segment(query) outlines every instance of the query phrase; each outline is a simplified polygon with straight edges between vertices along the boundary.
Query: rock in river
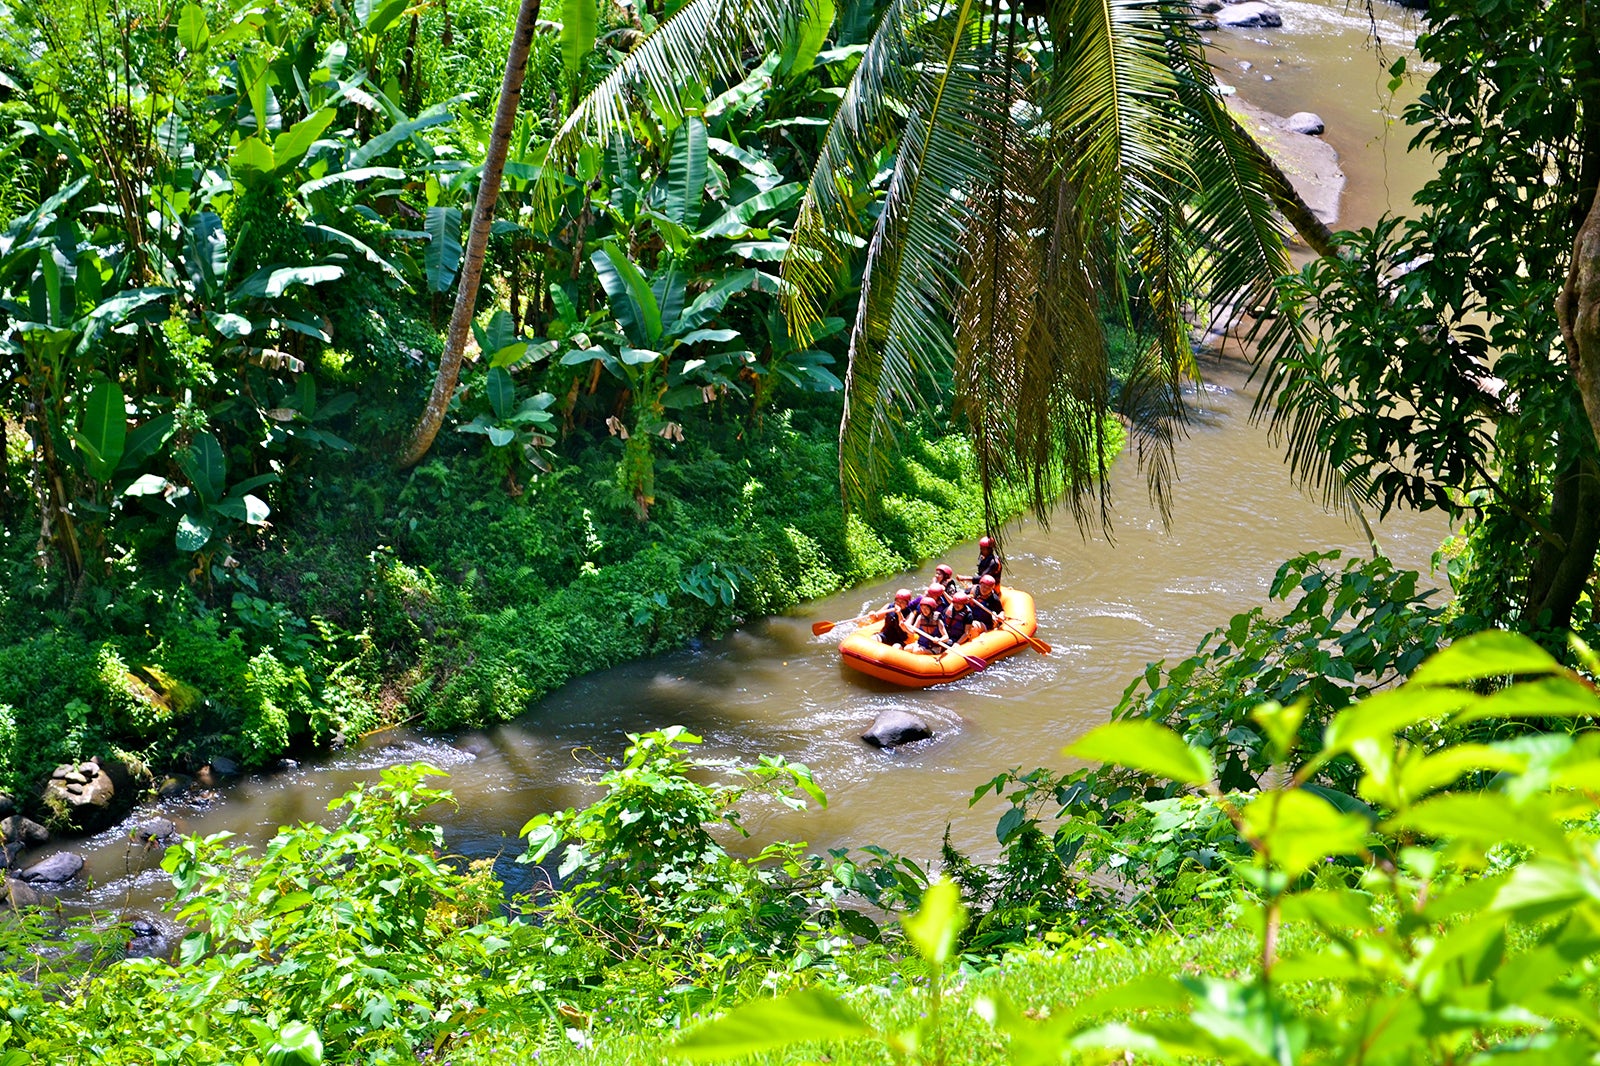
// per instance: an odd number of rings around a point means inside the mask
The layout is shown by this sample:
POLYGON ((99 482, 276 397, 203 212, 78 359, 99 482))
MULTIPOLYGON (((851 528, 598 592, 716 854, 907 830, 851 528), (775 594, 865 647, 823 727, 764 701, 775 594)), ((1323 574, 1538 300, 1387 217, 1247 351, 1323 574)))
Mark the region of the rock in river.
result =
POLYGON ((889 748, 933 737, 933 730, 918 717, 904 711, 890 710, 880 713, 870 729, 861 735, 861 739, 876 747, 889 748))
POLYGON ((1312 112, 1302 111, 1288 116, 1284 121, 1284 128, 1292 132, 1307 135, 1319 135, 1325 132, 1325 124, 1320 116, 1312 112))
POLYGON ((1245 2, 1226 4, 1213 14, 1218 26, 1235 28, 1282 27, 1282 18, 1277 10, 1261 0, 1245 0, 1245 2))
POLYGON ((48 857, 22 870, 19 876, 21 880, 30 884, 61 884, 71 880, 81 871, 84 865, 84 859, 75 852, 62 851, 48 857))

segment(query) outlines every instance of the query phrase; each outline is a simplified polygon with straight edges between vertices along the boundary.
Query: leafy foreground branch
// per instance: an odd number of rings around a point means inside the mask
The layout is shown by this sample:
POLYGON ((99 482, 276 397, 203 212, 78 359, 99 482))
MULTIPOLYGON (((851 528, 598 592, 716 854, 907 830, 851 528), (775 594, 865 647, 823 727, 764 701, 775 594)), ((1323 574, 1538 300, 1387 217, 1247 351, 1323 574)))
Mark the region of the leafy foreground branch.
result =
POLYGON ((339 825, 286 828, 259 856, 218 837, 185 840, 166 858, 190 932, 177 960, 115 959, 118 931, 62 930, 56 920, 16 919, 5 927, 0 1064, 23 1063, 71 1046, 109 1063, 503 1062, 708 1060, 756 1053, 786 1061, 998 1062, 1212 1061, 1232 1063, 1589 1062, 1600 1050, 1595 959, 1600 948, 1600 733, 1580 731, 1600 710, 1593 684, 1523 638, 1492 630, 1459 641, 1423 664, 1408 680, 1333 711, 1319 737, 1306 737, 1306 703, 1260 705, 1252 712, 1274 767, 1257 789, 1222 791, 1211 752, 1150 719, 1115 720, 1066 750, 1167 784, 1185 804, 1215 811, 1238 843, 1215 908, 1165 913, 1166 931, 1130 926, 1107 938, 1086 905, 1079 923, 1040 924, 999 951, 981 948, 985 906, 968 907, 956 880, 929 881, 915 865, 877 850, 806 857, 802 845, 773 845, 747 860, 721 843, 751 800, 821 800, 806 768, 769 757, 753 767, 717 766, 691 757, 695 737, 678 729, 638 736, 592 806, 531 820, 526 861, 560 857, 561 890, 517 899, 509 910, 489 859, 468 863, 443 855, 443 836, 420 817, 449 795, 426 785, 431 767, 401 767, 335 803, 339 825), (1312 785, 1321 771, 1344 761, 1352 792, 1312 785), (80 960, 99 950, 91 978, 80 960))

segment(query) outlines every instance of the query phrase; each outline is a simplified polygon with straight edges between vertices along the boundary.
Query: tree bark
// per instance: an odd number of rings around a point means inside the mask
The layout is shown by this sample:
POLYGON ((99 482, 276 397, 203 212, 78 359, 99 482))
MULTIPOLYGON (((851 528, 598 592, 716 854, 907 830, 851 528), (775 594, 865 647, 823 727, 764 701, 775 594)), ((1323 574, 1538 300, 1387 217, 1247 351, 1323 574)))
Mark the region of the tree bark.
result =
POLYGON ((1577 233, 1569 273, 1557 302, 1557 310, 1569 363, 1596 439, 1600 441, 1600 190, 1597 190, 1586 217, 1577 233))
POLYGON ((426 407, 395 463, 401 470, 415 465, 428 452, 442 424, 446 408, 455 391, 479 291, 495 205, 499 195, 509 143, 514 130, 531 45, 540 8, 540 0, 521 0, 487 153, 477 193, 454 306, 437 375, 426 407))

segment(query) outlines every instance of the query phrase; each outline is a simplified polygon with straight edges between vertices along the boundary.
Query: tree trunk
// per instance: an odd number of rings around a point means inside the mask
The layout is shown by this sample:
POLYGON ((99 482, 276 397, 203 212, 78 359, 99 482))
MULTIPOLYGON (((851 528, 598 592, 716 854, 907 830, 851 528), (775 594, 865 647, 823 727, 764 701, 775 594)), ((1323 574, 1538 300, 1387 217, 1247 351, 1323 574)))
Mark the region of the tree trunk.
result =
POLYGON ((1600 441, 1600 190, 1597 190, 1586 217, 1577 233, 1569 273, 1556 303, 1569 363, 1596 439, 1600 441))
POLYGON ((468 242, 464 253, 458 290, 437 375, 428 403, 407 441, 395 465, 402 469, 415 465, 429 450, 442 424, 446 408, 455 391, 477 299, 496 201, 499 195, 509 144, 515 125, 532 40, 540 8, 540 0, 521 0, 519 12, 473 212, 468 242))

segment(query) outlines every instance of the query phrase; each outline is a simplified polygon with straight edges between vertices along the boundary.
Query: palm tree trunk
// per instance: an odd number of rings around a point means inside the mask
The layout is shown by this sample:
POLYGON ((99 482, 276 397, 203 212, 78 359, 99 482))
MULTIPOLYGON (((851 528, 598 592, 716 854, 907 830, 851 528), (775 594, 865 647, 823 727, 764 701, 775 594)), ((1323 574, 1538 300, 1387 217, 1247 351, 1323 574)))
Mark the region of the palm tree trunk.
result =
POLYGON ((521 0, 518 16, 477 195, 456 298, 437 375, 427 406, 411 433, 395 465, 402 470, 416 464, 428 451, 440 428, 448 404, 455 391, 480 286, 495 205, 498 198, 509 144, 515 125, 532 40, 540 8, 540 0, 521 0))

